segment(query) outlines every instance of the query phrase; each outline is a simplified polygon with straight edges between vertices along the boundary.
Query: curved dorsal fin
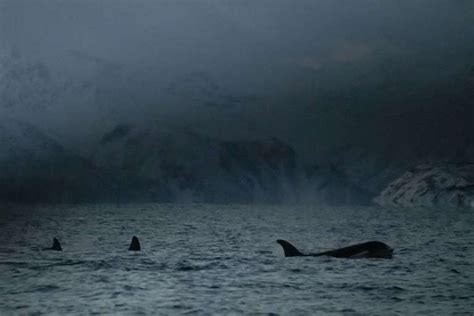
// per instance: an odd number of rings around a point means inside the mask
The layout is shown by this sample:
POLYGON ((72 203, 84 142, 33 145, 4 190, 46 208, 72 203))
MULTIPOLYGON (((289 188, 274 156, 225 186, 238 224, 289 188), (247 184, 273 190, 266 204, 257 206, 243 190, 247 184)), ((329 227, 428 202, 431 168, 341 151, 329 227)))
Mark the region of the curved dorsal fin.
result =
POLYGON ((282 246, 286 257, 299 256, 303 256, 305 255, 298 250, 298 249, 288 242, 280 239, 276 241, 282 246))

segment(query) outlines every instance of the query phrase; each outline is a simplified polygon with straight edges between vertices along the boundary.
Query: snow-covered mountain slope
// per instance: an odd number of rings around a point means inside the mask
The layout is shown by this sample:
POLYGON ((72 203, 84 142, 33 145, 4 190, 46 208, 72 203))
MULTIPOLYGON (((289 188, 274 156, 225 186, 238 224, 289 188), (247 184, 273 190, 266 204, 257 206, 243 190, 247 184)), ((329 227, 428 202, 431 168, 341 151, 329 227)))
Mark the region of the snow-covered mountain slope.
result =
POLYGON ((92 152, 89 157, 84 157, 62 144, 34 125, 19 120, 2 118, 0 126, 0 200, 23 202, 64 202, 97 201, 122 202, 139 201, 174 202, 314 202, 332 204, 370 204, 377 195, 376 202, 382 205, 443 205, 447 204, 472 205, 472 164, 459 164, 445 163, 419 167, 397 179, 412 161, 394 164, 372 156, 368 151, 355 148, 340 149, 332 158, 327 158, 308 166, 303 166, 293 147, 277 139, 255 139, 225 140, 202 135, 191 131, 165 128, 161 126, 145 127, 119 124, 103 135, 88 152, 92 152))
POLYGON ((0 119, 0 199, 11 201, 24 202, 55 201, 59 202, 63 201, 67 202, 93 198, 99 195, 105 195, 110 189, 103 189, 108 186, 107 181, 101 177, 99 173, 90 162, 63 147, 35 126, 27 123, 11 119, 0 119))
POLYGON ((399 178, 392 182, 388 186, 375 200, 378 204, 386 206, 444 206, 467 207, 474 207, 474 164, 470 163, 459 163, 455 164, 445 163, 439 163, 437 164, 422 164, 405 173, 399 178))
POLYGON ((125 125, 119 125, 102 138, 94 156, 90 158, 106 174, 116 175, 122 185, 122 189, 132 195, 146 199, 163 200, 220 201, 234 200, 239 201, 275 201, 288 199, 285 189, 286 181, 291 181, 296 172, 294 151, 288 146, 276 140, 260 141, 221 141, 191 132, 168 131, 158 128, 143 129, 125 125))
POLYGON ((94 155, 89 158, 98 168, 104 174, 113 176, 120 184, 122 195, 130 199, 177 201, 221 202, 233 201, 244 202, 276 202, 315 201, 334 204, 357 203, 368 204, 377 193, 370 190, 364 180, 361 169, 357 179, 352 179, 350 173, 346 175, 347 166, 328 164, 305 169, 298 160, 297 154, 291 146, 275 138, 269 139, 255 139, 223 140, 183 130, 168 130, 162 127, 145 128, 121 124, 106 133, 98 143, 94 155))

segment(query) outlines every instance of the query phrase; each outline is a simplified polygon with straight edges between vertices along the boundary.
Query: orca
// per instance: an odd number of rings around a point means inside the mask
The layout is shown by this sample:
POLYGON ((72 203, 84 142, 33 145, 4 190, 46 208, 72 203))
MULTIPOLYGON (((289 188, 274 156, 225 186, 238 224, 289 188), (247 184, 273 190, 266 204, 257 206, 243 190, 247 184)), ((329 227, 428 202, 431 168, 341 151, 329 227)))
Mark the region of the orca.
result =
POLYGON ((57 238, 53 238, 53 243, 52 247, 48 248, 44 248, 43 250, 47 250, 62 251, 62 248, 60 243, 58 239, 57 238))
POLYGON ((139 251, 141 250, 140 243, 137 237, 135 236, 133 236, 132 239, 129 249, 129 251, 139 251))
POLYGON ((338 258, 347 258, 351 259, 368 258, 374 258, 391 259, 393 256, 393 249, 384 243, 379 241, 371 241, 359 244, 349 246, 324 252, 303 254, 294 246, 287 241, 279 239, 277 242, 279 244, 283 247, 285 257, 304 256, 310 256, 314 257, 323 256, 328 256, 338 258))

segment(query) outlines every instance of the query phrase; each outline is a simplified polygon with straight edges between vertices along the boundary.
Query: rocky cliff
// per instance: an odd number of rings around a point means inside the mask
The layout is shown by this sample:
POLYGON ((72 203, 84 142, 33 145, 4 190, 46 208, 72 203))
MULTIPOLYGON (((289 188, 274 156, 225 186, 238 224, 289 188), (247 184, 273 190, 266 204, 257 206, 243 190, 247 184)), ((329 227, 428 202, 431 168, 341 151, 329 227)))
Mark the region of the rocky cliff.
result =
POLYGON ((386 206, 444 206, 467 207, 474 207, 474 164, 470 163, 441 163, 435 164, 431 163, 420 165, 405 173, 399 178, 392 182, 388 186, 375 200, 378 204, 386 206))

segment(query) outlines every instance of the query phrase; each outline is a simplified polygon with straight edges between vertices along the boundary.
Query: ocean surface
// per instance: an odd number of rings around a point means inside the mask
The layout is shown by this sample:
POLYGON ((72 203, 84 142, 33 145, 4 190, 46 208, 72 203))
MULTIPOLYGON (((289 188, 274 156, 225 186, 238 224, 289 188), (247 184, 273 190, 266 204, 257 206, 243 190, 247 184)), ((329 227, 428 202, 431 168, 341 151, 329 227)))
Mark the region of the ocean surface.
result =
POLYGON ((474 210, 440 209, 384 209, 379 207, 357 208, 332 208, 320 206, 216 205, 131 204, 127 205, 100 204, 96 205, 2 206, 0 213, 0 314, 28 314, 32 313, 81 314, 95 313, 124 314, 218 314, 367 315, 474 315, 474 210), (354 260, 319 257, 302 257, 284 258, 282 248, 274 241, 279 238, 288 240, 304 252, 319 251, 371 240, 383 241, 395 249, 393 260, 365 259, 354 260), (128 252, 128 246, 133 235, 139 236, 142 252, 128 252), (63 252, 42 251, 42 247, 51 247, 53 236, 61 240, 63 252))

